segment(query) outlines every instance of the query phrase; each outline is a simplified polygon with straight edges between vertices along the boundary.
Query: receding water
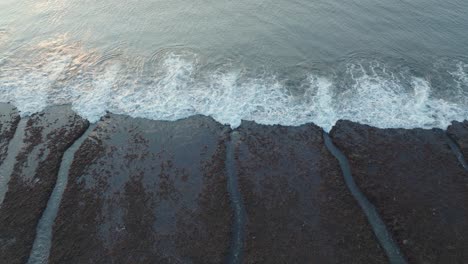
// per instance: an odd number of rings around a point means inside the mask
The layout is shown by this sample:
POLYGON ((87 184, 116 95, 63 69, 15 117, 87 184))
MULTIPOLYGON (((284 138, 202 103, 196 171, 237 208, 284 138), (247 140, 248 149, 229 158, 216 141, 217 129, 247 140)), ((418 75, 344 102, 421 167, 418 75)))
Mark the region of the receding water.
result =
POLYGON ((334 144, 328 133, 323 133, 324 142, 327 148, 330 152, 338 161, 342 171, 346 185, 349 190, 365 214, 369 223, 372 228, 377 239, 384 250, 388 258, 390 264, 405 264, 407 263, 398 246, 393 239, 390 233, 387 229, 376 208, 361 191, 355 182, 352 173, 349 163, 346 157, 334 144))
POLYGON ((266 1, 184 0, 163 1, 159 0, 66 0, 0 0, 0 102, 12 102, 25 115, 41 110, 47 105, 69 103, 79 113, 93 122, 107 111, 154 119, 172 120, 196 114, 210 115, 220 122, 236 126, 244 119, 270 124, 298 125, 307 122, 314 122, 328 129, 340 117, 381 127, 446 127, 451 120, 463 120, 468 114, 468 0, 401 0, 397 1, 275 0, 266 1))
POLYGON ((20 153, 23 147, 23 141, 25 134, 25 128, 27 123, 27 119, 23 119, 19 121, 19 122, 15 132, 14 137, 10 141, 8 148, 8 154, 5 159, 0 165, 0 208, 5 198, 5 196, 8 191, 8 184, 14 171, 16 162, 15 162, 17 157, 20 153))
POLYGON ((235 158, 235 150, 240 140, 240 134, 236 131, 232 131, 230 134, 230 142, 226 142, 226 172, 228 180, 227 188, 229 193, 233 214, 232 235, 230 246, 230 253, 225 263, 232 264, 238 264, 243 263, 243 258, 245 234, 246 211, 244 206, 244 202, 240 192, 238 175, 235 158))
POLYGON ((28 260, 28 264, 44 264, 48 262, 52 241, 53 225, 57 216, 62 198, 68 182, 69 171, 75 154, 83 143, 95 129, 96 125, 91 125, 66 151, 63 156, 55 185, 47 204, 36 229, 36 234, 31 253, 28 260))

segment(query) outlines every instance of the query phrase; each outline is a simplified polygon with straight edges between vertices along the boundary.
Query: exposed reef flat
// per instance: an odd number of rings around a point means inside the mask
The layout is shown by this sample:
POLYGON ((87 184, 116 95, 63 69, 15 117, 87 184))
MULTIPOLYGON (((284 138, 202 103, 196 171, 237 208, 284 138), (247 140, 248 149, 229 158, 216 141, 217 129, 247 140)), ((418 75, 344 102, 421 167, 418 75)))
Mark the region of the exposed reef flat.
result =
POLYGON ((322 135, 322 129, 312 124, 295 127, 273 126, 259 125, 253 122, 243 122, 238 129, 240 136, 235 153, 240 182, 240 189, 245 201, 247 216, 246 230, 245 263, 387 263, 386 256, 377 241, 363 213, 345 185, 338 162, 326 149, 322 135))
POLYGON ((91 261, 98 263, 222 263, 228 253, 230 237, 231 212, 227 190, 227 181, 224 161, 226 154, 225 142, 229 129, 221 125, 210 118, 199 116, 173 122, 144 120, 115 115, 111 115, 102 120, 78 150, 69 172, 69 180, 54 227, 50 263, 87 263, 91 261))
POLYGON ((0 166, 7 155, 8 147, 10 141, 13 137, 20 118, 18 111, 12 105, 0 103, 0 166))
POLYGON ((347 121, 339 121, 331 131, 331 136, 336 145, 342 150, 349 160, 357 184, 377 209, 410 263, 464 263, 468 258, 468 181, 468 172, 463 169, 448 144, 444 131, 437 129, 432 130, 414 129, 380 129, 347 121))
MULTIPOLYGON (((346 186, 340 165, 325 146, 321 128, 311 124, 294 127, 261 125, 244 120, 239 128, 232 130, 208 117, 196 116, 176 121, 156 121, 109 114, 88 129, 89 123, 75 114, 67 106, 51 107, 40 113, 20 119, 14 107, 4 104, 0 106, 0 151, 0 176, 5 179, 4 198, 0 206, 0 259, 12 263, 25 263, 28 259, 36 233, 37 224, 48 203, 61 166, 68 168, 68 183, 63 193, 55 221, 49 222, 53 234, 48 263, 347 263, 389 263, 388 259, 361 208, 346 186), (73 160, 62 160, 63 153, 75 142, 71 156, 73 160)), ((447 142, 446 132, 466 154, 467 122, 455 122, 447 131, 415 129, 381 129, 346 121, 339 121, 330 133, 331 139, 347 158, 357 185, 375 207, 409 263, 463 263, 468 257, 468 175, 447 142)))
MULTIPOLYGON (((9 150, 9 153, 17 153, 16 157, 7 158, 0 168, 2 177, 8 177, 9 181, 5 183, 4 199, 0 206, 0 259, 10 264, 26 262, 28 258, 35 236, 36 227, 40 217, 45 208, 51 192, 55 184, 63 153, 87 128, 88 122, 75 114, 69 107, 63 106, 49 108, 22 120, 25 129, 17 132, 23 134, 19 151, 9 150)), ((12 120, 16 120, 16 115, 12 115, 12 120)), ((10 124, 13 122, 8 120, 5 124, 10 124)))
POLYGON ((458 144, 465 159, 468 158, 468 120, 463 121, 465 122, 459 122, 455 121, 448 127, 447 131, 449 136, 458 144))

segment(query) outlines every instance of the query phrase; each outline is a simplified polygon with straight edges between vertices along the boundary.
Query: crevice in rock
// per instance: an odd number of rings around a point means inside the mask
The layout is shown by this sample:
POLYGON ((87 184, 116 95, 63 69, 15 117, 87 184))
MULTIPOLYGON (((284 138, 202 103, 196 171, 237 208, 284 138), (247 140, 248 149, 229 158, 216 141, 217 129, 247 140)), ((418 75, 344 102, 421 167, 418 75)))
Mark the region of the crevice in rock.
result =
POLYGON ((243 199, 240 192, 238 175, 235 158, 235 147, 239 139, 239 135, 237 131, 232 131, 230 134, 230 141, 227 141, 226 152, 226 168, 228 180, 228 190, 232 207, 234 214, 231 239, 230 251, 228 256, 227 263, 232 264, 242 263, 244 247, 245 225, 246 213, 243 199))
POLYGON ((84 141, 95 128, 97 124, 93 124, 88 127, 78 139, 74 141, 72 145, 66 150, 62 158, 56 182, 52 193, 48 201, 46 208, 43 213, 36 229, 36 235, 28 262, 30 264, 37 264, 48 263, 48 259, 51 246, 52 234, 52 230, 58 211, 62 197, 67 185, 68 180, 69 170, 74 158, 74 156, 84 141))
POLYGON ((445 134, 447 141, 447 142, 455 156, 456 156, 462 167, 467 171, 468 171, 468 165, 467 161, 464 156, 458 144, 449 134, 445 133, 445 134))
POLYGON ((398 246, 395 242, 378 213, 375 207, 360 190, 354 181, 349 163, 345 156, 333 143, 329 135, 324 132, 323 135, 326 147, 330 152, 338 161, 341 168, 346 185, 364 212, 379 242, 383 248, 391 264, 400 264, 407 263, 398 246))
POLYGON ((25 129, 28 119, 23 117, 19 122, 14 133, 13 137, 10 141, 8 147, 8 152, 6 158, 0 166, 0 208, 2 204, 8 189, 8 184, 11 178, 15 165, 17 156, 22 148, 25 133, 25 129))

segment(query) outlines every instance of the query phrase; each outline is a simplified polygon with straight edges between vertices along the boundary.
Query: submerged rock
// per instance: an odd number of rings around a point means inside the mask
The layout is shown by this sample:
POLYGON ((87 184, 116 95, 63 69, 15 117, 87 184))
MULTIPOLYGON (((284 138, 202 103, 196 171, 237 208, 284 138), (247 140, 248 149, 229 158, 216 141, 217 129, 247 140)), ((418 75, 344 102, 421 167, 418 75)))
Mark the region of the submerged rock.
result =
POLYGON ((305 125, 298 127, 270 126, 260 125, 250 122, 243 122, 238 129, 241 138, 235 143, 235 154, 241 193, 246 206, 245 263, 384 263, 388 262, 372 231, 361 209, 350 193, 346 186, 338 163, 325 147, 322 135, 322 129, 314 125, 305 125))
POLYGON ((20 118, 19 114, 16 108, 8 104, 0 103, 0 165, 1 165, 7 154, 9 142, 13 137, 20 118))
POLYGON ((463 155, 466 160, 468 161, 468 120, 463 121, 465 122, 461 122, 453 121, 451 125, 448 127, 447 132, 452 139, 454 139, 460 148, 463 155))
MULTIPOLYGON (((88 122, 76 115, 69 107, 61 106, 57 107, 51 107, 24 120, 25 124, 24 131, 17 131, 24 134, 17 156, 11 159, 12 164, 4 164, 2 173, 8 173, 4 166, 11 166, 11 175, 4 175, 10 178, 4 198, 0 208, 0 259, 12 264, 17 263, 25 263, 29 255, 36 233, 36 227, 40 217, 46 206, 49 197, 55 184, 63 153, 87 128, 88 122)), ((16 153, 11 149, 9 153, 16 153)))
POLYGON ((400 246, 409 263, 464 263, 468 258, 468 186, 468 175, 459 164, 456 157, 449 147, 443 131, 439 130, 407 129, 380 129, 347 121, 339 121, 331 131, 331 136, 335 144, 342 150, 349 160, 356 181, 361 190, 377 208, 387 226, 400 246))
POLYGON ((224 161, 226 154, 225 142, 229 129, 206 117, 198 116, 172 122, 137 119, 116 115, 111 115, 102 120, 77 151, 69 172, 69 180, 54 227, 50 263, 222 263, 228 254, 232 215, 227 192, 227 180, 224 161))

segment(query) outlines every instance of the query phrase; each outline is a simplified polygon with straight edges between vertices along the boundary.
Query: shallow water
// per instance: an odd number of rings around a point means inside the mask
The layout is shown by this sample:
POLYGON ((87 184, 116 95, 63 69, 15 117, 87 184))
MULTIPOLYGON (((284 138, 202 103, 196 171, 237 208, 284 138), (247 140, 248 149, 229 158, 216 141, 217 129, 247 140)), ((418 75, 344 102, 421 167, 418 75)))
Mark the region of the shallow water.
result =
POLYGON ((48 105, 69 103, 80 114, 94 122, 107 111, 154 119, 172 120, 196 114, 210 115, 220 122, 236 126, 244 119, 270 124, 297 125, 312 121, 328 130, 339 119, 348 119, 382 127, 446 127, 451 120, 462 120, 468 116, 468 2, 463 0, 434 1, 428 0, 372 1, 368 0, 338 1, 273 0, 269 1, 151 0, 102 1, 74 0, 63 1, 1 0, 0 5, 0 102, 10 102, 16 105, 24 115, 39 111, 48 105))

